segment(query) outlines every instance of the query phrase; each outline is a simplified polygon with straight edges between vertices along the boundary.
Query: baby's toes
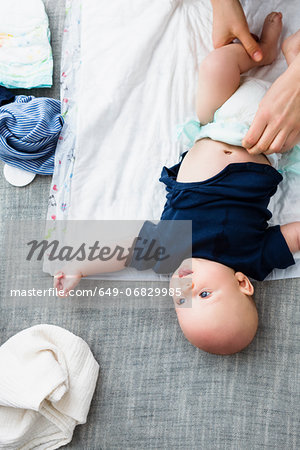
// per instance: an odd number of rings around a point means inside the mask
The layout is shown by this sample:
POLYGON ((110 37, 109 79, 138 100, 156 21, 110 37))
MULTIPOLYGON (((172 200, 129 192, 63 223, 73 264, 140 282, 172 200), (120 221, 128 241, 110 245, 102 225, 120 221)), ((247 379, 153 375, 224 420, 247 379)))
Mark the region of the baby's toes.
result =
POLYGON ((264 22, 263 28, 261 36, 261 42, 271 45, 276 45, 282 30, 282 14, 279 12, 271 12, 266 18, 264 22))

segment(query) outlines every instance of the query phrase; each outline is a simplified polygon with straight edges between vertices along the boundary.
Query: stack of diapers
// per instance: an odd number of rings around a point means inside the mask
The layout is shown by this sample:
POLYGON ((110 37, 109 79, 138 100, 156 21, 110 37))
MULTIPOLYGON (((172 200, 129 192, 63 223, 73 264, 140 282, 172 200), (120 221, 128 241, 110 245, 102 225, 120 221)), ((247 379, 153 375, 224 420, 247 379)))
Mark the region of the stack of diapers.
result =
POLYGON ((50 35, 48 19, 44 5, 43 0, 0 0, 0 85, 10 88, 52 87, 52 82, 53 62, 50 41, 50 35))
POLYGON ((83 340, 65 329, 51 325, 42 324, 24 330, 12 337, 0 347, 0 448, 8 449, 56 449, 70 442, 76 425, 85 423, 98 376, 99 367, 88 346, 83 340))

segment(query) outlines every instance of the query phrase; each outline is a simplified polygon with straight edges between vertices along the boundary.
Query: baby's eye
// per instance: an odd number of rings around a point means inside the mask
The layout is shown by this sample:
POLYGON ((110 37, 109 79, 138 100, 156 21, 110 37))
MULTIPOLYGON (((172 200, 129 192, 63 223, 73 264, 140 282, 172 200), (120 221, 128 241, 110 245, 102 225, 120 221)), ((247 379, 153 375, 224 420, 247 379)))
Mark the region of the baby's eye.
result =
POLYGON ((202 298, 205 298, 209 296, 210 296, 211 292, 207 291, 204 291, 202 292, 198 295, 202 298))

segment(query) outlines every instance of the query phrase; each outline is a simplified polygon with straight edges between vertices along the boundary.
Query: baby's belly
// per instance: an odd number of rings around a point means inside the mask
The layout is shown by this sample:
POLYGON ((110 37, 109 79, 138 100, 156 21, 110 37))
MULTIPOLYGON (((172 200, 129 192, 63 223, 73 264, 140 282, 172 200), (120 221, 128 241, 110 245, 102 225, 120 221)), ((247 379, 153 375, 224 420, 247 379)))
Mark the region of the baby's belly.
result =
POLYGON ((252 162, 271 165, 265 155, 250 155, 244 148, 231 145, 208 139, 203 139, 195 143, 183 160, 178 173, 177 180, 179 182, 197 182, 206 180, 217 174, 229 164, 233 163, 252 162))

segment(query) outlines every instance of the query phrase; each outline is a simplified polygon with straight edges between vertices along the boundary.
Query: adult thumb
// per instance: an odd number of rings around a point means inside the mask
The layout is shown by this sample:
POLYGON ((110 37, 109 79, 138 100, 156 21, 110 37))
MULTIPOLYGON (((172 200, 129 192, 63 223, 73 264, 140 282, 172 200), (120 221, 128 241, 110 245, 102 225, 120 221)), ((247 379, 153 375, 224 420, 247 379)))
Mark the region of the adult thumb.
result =
POLYGON ((250 33, 251 32, 245 32, 238 36, 238 38, 251 58, 256 62, 257 62, 261 61, 263 57, 263 53, 258 42, 254 39, 250 33))

